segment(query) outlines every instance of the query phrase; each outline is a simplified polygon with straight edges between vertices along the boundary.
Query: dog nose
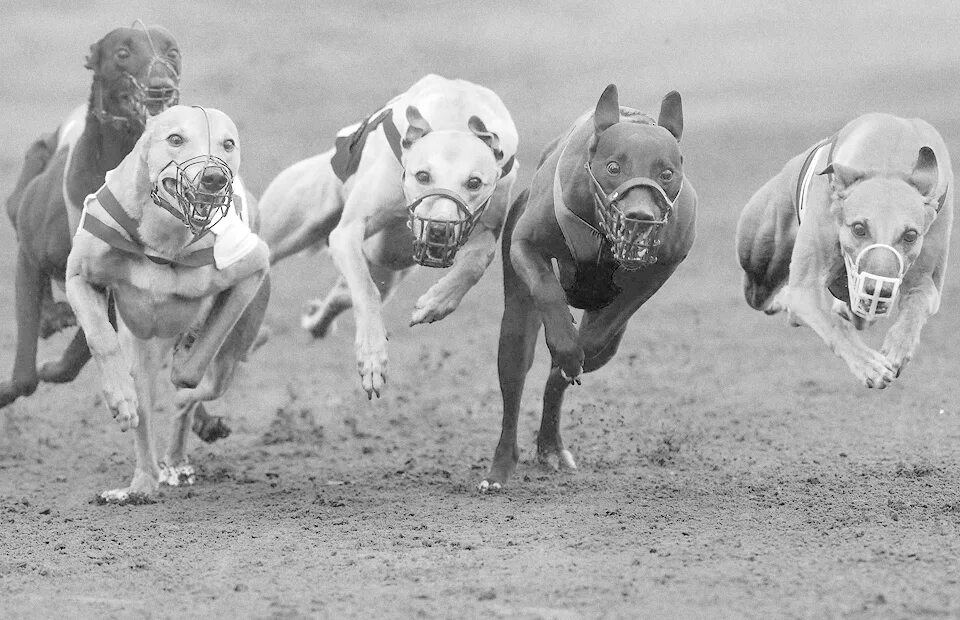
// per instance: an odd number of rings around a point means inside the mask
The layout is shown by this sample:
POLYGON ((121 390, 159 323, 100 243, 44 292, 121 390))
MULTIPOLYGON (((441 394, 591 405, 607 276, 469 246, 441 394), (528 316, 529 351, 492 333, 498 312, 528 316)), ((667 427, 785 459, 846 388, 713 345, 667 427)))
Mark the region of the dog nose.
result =
POLYGON ((221 190, 226 186, 228 181, 227 177, 220 168, 214 167, 206 167, 201 178, 201 185, 204 190, 212 192, 216 192, 221 190))

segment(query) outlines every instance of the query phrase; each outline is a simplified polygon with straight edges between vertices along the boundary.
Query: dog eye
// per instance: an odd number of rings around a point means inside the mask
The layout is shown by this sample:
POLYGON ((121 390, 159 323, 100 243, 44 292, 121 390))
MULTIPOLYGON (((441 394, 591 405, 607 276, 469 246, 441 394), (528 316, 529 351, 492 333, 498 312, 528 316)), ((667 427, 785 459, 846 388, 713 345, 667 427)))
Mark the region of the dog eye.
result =
POLYGON ((427 184, 431 182, 431 176, 428 172, 424 171, 420 171, 415 174, 416 180, 421 184, 427 184))
POLYGON ((174 147, 178 147, 182 145, 186 140, 180 135, 175 133, 167 137, 166 140, 170 145, 174 147))
POLYGON ((236 147, 236 142, 232 139, 228 139, 223 142, 223 147, 225 151, 229 152, 233 151, 236 147))
POLYGON ((466 188, 472 191, 475 191, 481 188, 482 184, 482 180, 477 177, 471 177, 466 183, 466 188))
POLYGON ((911 244, 917 241, 919 235, 918 231, 910 229, 904 232, 902 238, 905 243, 911 244))
POLYGON ((864 237, 867 232, 866 226, 858 221, 851 226, 853 234, 858 237, 864 237))
POLYGON ((180 57, 180 52, 176 49, 170 49, 172 50, 168 50, 167 55, 170 59, 174 60, 178 60, 180 57))
POLYGON ((674 172, 669 169, 664 169, 660 174, 660 180, 666 183, 668 183, 672 180, 674 176, 674 172))
POLYGON ((621 173, 621 168, 618 162, 612 161, 606 165, 607 172, 611 175, 617 175, 621 173))
POLYGON ((125 60, 125 59, 129 58, 130 54, 129 50, 125 48, 119 48, 116 53, 116 57, 121 60, 125 60))

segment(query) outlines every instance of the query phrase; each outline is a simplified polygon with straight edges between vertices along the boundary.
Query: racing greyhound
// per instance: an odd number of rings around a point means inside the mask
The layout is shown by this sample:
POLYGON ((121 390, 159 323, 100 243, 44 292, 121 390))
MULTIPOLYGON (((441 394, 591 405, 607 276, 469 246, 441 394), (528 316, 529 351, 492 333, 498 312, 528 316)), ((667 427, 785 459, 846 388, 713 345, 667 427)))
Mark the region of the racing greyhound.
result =
POLYGON ((823 140, 790 160, 781 171, 756 192, 741 212, 736 241, 740 264, 744 270, 744 293, 750 307, 772 314, 787 309, 793 324, 807 324, 842 358, 858 381, 870 388, 883 389, 898 377, 914 353, 924 324, 939 308, 946 267, 953 216, 953 174, 949 153, 939 133, 926 121, 873 113, 854 119, 833 136, 823 140), (861 341, 858 331, 890 314, 896 303, 900 312, 886 334, 880 352, 861 341))
POLYGON ((410 325, 438 321, 453 312, 469 289, 479 280, 492 259, 519 165, 515 157, 519 137, 506 107, 494 92, 472 83, 429 74, 361 123, 342 129, 332 150, 294 164, 272 181, 260 200, 263 222, 261 234, 271 249, 273 263, 306 248, 328 245, 340 278, 326 298, 315 303, 302 325, 321 337, 337 315, 353 305, 356 315, 356 355, 362 386, 369 397, 379 396, 387 374, 387 337, 381 314, 382 303, 414 264, 450 270, 416 302, 410 325))
POLYGON ((577 468, 571 452, 564 447, 560 434, 560 411, 567 385, 581 382, 581 374, 599 369, 615 355, 629 319, 664 284, 687 255, 694 241, 697 194, 684 174, 679 143, 683 128, 681 97, 675 90, 663 98, 658 119, 619 105, 617 88, 611 84, 604 90, 594 110, 581 116, 571 128, 545 148, 529 191, 521 193, 508 214, 502 239, 505 306, 500 329, 498 367, 503 404, 502 430, 489 473, 478 485, 481 492, 500 489, 514 472, 518 461, 517 422, 525 377, 532 364, 541 324, 554 362, 545 387, 542 419, 537 441, 539 460, 553 467, 577 468), (584 310, 579 329, 575 328, 568 305, 584 310))

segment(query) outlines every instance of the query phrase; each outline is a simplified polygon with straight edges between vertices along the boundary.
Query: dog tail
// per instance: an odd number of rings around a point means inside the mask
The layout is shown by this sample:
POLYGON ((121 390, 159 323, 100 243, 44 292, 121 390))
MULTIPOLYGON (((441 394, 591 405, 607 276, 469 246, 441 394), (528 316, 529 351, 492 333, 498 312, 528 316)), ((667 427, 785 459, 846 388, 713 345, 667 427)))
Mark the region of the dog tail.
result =
POLYGON ((58 132, 43 134, 28 147, 24 159, 24 164, 13 191, 7 200, 6 204, 8 216, 15 229, 16 227, 16 218, 20 203, 26 188, 33 179, 44 172, 55 154, 58 140, 58 132))

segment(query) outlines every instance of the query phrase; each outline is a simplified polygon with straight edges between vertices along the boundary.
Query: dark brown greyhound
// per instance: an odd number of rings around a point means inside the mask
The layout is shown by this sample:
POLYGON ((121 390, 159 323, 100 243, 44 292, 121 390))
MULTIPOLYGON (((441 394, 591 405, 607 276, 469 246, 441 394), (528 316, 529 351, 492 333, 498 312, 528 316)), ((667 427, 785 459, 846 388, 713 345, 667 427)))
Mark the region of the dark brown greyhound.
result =
MULTIPOLYGON (((178 41, 163 26, 117 28, 92 45, 84 66, 94 72, 88 104, 75 110, 53 133, 43 135, 28 148, 22 172, 7 203, 7 211, 17 233, 19 245, 16 278, 17 351, 11 380, 0 383, 0 408, 23 396, 33 394, 39 382, 71 382, 91 357, 84 335, 79 329, 60 359, 36 366, 37 340, 77 324, 67 302, 53 302, 51 281, 63 282, 66 264, 85 197, 103 185, 106 172, 116 167, 132 149, 144 129, 147 116, 157 114, 178 101, 181 58, 178 41)), ((212 418, 198 405, 195 428, 202 438, 211 441, 230 433, 219 418, 212 418)))
POLYGON ((687 255, 694 241, 697 196, 689 181, 684 178, 679 143, 683 126, 681 96, 673 91, 663 99, 658 119, 619 105, 616 86, 610 84, 602 94, 593 113, 583 114, 569 131, 546 147, 529 190, 522 193, 509 211, 502 239, 505 305, 500 331, 498 369, 504 409, 501 434, 489 473, 478 486, 481 492, 500 489, 515 471, 519 457, 517 423, 525 377, 532 365, 537 338, 542 324, 553 365, 545 387, 542 420, 537 442, 539 460, 553 468, 577 469, 572 454, 564 448, 560 433, 560 413, 564 392, 571 383, 580 384, 582 373, 599 369, 615 355, 629 319, 661 287, 687 255), (578 331, 567 306, 584 309, 578 331))

